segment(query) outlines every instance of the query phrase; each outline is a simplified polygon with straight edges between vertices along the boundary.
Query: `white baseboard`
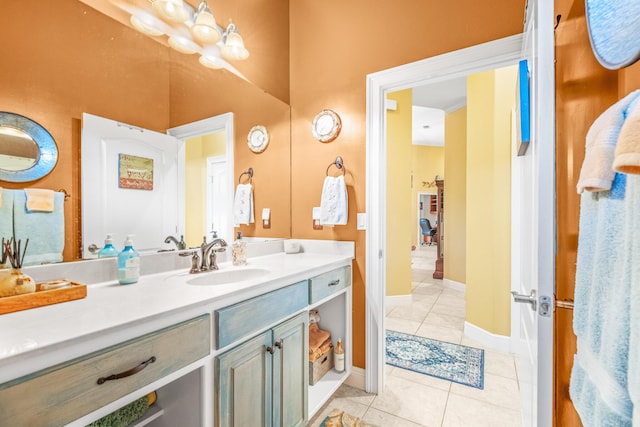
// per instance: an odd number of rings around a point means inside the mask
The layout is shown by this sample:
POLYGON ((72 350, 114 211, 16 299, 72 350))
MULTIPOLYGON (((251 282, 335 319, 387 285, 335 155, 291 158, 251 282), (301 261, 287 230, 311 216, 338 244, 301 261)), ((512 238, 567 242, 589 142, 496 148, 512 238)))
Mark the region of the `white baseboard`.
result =
POLYGON ((365 380, 366 374, 366 370, 358 367, 352 366, 351 375, 346 379, 344 383, 348 385, 361 390, 365 390, 365 380))
POLYGON ((443 285, 448 288, 463 292, 466 292, 466 284, 458 282, 445 278, 443 280, 443 285))
POLYGON ((386 308, 399 306, 402 305, 407 305, 412 303, 412 297, 411 293, 406 295, 385 296, 385 306, 386 308))
POLYGON ((508 336, 504 336, 491 333, 477 326, 465 321, 464 326, 464 335, 474 340, 479 342, 485 346, 493 349, 505 352, 511 352, 511 338, 508 336))

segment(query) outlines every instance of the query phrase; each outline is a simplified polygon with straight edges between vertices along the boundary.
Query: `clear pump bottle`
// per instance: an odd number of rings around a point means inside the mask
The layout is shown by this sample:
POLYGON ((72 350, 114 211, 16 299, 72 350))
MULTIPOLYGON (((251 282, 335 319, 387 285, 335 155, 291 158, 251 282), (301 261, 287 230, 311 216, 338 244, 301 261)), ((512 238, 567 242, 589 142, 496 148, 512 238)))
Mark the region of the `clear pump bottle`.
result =
POLYGON ((132 235, 128 235, 124 245, 123 251, 118 254, 118 279, 120 284, 130 284, 135 283, 138 281, 140 273, 140 257, 137 251, 132 247, 132 235))
POLYGON ((118 256, 118 252, 116 248, 113 246, 112 234, 107 234, 104 247, 100 249, 98 253, 98 257, 101 258, 116 257, 118 256))

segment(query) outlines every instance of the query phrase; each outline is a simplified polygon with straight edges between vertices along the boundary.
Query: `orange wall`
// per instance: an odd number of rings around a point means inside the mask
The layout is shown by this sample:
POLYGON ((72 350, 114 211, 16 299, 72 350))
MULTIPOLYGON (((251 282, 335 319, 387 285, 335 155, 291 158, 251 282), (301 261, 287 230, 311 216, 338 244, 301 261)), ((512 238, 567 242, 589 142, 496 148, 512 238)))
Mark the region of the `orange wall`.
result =
POLYGON ((298 238, 351 240, 356 242, 356 255, 353 272, 353 358, 355 366, 365 368, 365 234, 356 230, 356 212, 364 212, 366 188, 365 149, 366 78, 367 74, 450 51, 522 32, 525 0, 501 0, 493 2, 489 8, 484 2, 461 0, 454 2, 412 2, 408 3, 328 0, 320 2, 311 0, 297 0, 290 3, 291 120, 292 190, 292 236, 298 238), (319 231, 312 230, 311 210, 318 205, 325 168, 338 154, 344 158, 349 188, 349 225, 319 231), (341 115, 343 122, 342 135, 332 143, 322 144, 313 140, 309 129, 313 118, 322 108, 332 108, 341 115))
POLYGON ((65 204, 65 240, 64 259, 68 261, 78 257, 81 225, 80 138, 82 113, 86 112, 158 131, 232 110, 235 115, 236 157, 235 167, 237 171, 253 166, 256 170, 256 207, 272 207, 273 225, 270 230, 255 230, 255 234, 285 236, 290 234, 289 175, 289 105, 268 93, 273 93, 288 102, 288 1, 280 0, 257 7, 258 0, 246 0, 247 8, 231 0, 216 2, 218 19, 237 16, 239 26, 252 53, 253 63, 242 64, 243 72, 260 84, 259 88, 227 72, 204 69, 194 56, 182 55, 100 13, 77 0, 35 0, 29 3, 19 0, 3 0, 0 51, 2 62, 0 69, 0 110, 22 114, 38 122, 50 132, 58 145, 59 161, 51 174, 37 181, 24 184, 0 183, 7 188, 36 187, 67 190, 72 196, 65 204), (272 133, 272 141, 265 154, 253 155, 247 148, 246 135, 251 126, 264 123, 272 133), (275 189, 268 192, 269 184, 274 184, 275 189), (186 100, 195 94, 194 103, 186 100), (179 79, 189 80, 183 85, 179 79), (252 14, 260 10, 260 16, 252 14))

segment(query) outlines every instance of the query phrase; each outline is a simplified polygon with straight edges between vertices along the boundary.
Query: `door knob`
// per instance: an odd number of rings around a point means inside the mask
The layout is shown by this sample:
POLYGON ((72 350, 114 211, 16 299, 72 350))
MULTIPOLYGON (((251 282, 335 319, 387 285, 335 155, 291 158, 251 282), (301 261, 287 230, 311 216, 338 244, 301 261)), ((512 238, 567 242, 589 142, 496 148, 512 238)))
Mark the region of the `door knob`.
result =
POLYGON ((510 292, 513 296, 514 302, 521 303, 527 303, 531 304, 532 311, 536 311, 538 302, 535 290, 531 290, 531 291, 530 295, 519 294, 518 292, 514 291, 510 292))

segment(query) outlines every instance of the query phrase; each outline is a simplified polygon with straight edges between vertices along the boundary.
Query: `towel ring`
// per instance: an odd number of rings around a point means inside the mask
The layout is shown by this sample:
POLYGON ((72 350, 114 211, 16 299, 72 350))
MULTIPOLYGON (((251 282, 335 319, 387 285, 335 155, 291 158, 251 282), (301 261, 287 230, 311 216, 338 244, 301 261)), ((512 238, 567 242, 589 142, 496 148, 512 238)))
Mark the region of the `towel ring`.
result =
POLYGON ((249 183, 252 183, 253 172, 253 168, 250 167, 247 171, 243 172, 239 175, 238 181, 239 185, 241 182, 242 176, 247 175, 249 176, 249 183))
POLYGON ((337 169, 342 170, 344 176, 346 173, 346 169, 344 165, 342 157, 338 156, 334 162, 330 164, 329 165, 326 170, 326 176, 329 176, 329 171, 330 167, 335 165, 337 169))

